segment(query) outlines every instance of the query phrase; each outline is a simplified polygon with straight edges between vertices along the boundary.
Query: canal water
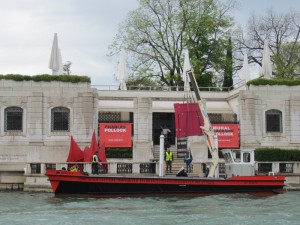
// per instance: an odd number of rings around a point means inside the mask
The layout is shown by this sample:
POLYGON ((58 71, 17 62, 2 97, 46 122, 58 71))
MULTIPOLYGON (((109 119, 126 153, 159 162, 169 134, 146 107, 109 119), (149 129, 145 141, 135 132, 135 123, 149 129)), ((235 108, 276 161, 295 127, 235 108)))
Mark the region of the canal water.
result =
POLYGON ((248 224, 259 225, 281 225, 300 224, 300 192, 286 192, 283 194, 267 197, 256 197, 249 195, 234 194, 232 195, 220 195, 188 198, 186 197, 155 197, 133 198, 85 198, 65 197, 59 198, 50 193, 5 192, 0 192, 0 224, 49 225, 53 224, 66 225, 84 225, 93 224, 116 225, 149 225, 179 225, 201 224, 244 225, 248 224))

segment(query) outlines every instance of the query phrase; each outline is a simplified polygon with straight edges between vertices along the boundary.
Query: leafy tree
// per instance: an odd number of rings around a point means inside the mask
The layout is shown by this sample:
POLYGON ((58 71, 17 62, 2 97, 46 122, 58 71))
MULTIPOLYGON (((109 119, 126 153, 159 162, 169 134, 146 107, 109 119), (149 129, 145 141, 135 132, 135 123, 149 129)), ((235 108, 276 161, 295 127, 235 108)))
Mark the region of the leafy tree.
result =
POLYGON ((295 78, 299 79, 300 71, 300 44, 299 42, 295 43, 289 42, 288 43, 278 46, 278 51, 273 57, 274 64, 276 65, 275 71, 276 73, 276 77, 278 78, 295 79, 295 78))
POLYGON ((246 52, 249 57, 249 64, 255 64, 261 66, 262 64, 262 57, 264 41, 267 38, 270 44, 269 45, 271 53, 271 59, 274 65, 273 76, 280 78, 287 78, 292 79, 299 75, 299 58, 300 50, 299 46, 300 24, 300 13, 292 11, 285 14, 278 14, 273 11, 275 10, 270 9, 262 16, 252 15, 248 22, 248 26, 245 33, 242 29, 237 36, 237 45, 235 58, 240 62, 240 69, 242 62, 242 52, 246 52))
POLYGON ((138 0, 140 5, 137 9, 129 13, 125 21, 121 25, 112 45, 110 47, 111 51, 111 55, 123 47, 130 53, 130 57, 131 73, 133 77, 138 76, 145 76, 139 71, 148 71, 148 74, 159 79, 162 84, 170 86, 180 85, 182 83, 181 76, 183 68, 183 60, 182 53, 185 48, 189 48, 192 65, 200 86, 212 86, 214 75, 220 71, 224 58, 225 43, 227 32, 231 25, 231 18, 226 15, 233 6, 231 1, 226 4, 222 4, 217 0, 138 0))

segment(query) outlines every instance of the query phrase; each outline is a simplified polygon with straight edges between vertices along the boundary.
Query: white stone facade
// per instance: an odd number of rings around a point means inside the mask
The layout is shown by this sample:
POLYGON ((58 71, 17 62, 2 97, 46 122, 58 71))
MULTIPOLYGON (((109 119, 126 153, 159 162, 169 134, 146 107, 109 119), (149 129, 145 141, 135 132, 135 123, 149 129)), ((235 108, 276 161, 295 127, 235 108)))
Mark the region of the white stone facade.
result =
MULTIPOLYGON (((90 144, 93 131, 98 132, 98 112, 132 112, 134 121, 133 151, 133 158, 130 162, 148 162, 153 158, 152 121, 154 112, 174 112, 173 103, 183 103, 186 97, 186 93, 182 91, 146 91, 98 90, 85 83, 76 84, 59 82, 43 82, 0 80, 0 162, 1 166, 0 177, 0 183, 6 179, 3 174, 10 171, 22 171, 27 163, 65 162, 69 153, 70 136, 72 135, 82 149, 90 144), (22 132, 4 132, 4 113, 6 108, 12 106, 22 107, 23 111, 23 121, 22 132), (70 111, 70 132, 51 132, 51 110, 55 107, 67 107, 70 111)), ((240 140, 241 148, 253 148, 262 146, 300 149, 300 87, 274 86, 250 86, 247 90, 245 86, 228 92, 201 92, 201 97, 205 99, 208 113, 236 113, 240 126, 240 140), (266 131, 265 112, 271 109, 279 110, 282 114, 282 132, 271 133, 266 131)), ((200 163, 209 161, 207 154, 206 137, 191 137, 189 139, 195 161, 200 163)))

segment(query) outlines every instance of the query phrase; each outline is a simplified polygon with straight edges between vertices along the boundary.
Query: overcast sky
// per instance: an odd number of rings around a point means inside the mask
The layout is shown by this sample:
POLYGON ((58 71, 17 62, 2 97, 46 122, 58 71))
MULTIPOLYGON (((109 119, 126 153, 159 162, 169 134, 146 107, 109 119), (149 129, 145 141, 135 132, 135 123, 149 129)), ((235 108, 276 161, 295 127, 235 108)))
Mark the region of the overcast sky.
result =
MULTIPOLYGON (((63 62, 72 61, 71 74, 91 76, 92 85, 117 85, 114 76, 116 72, 118 57, 113 58, 107 57, 108 47, 118 30, 118 26, 125 18, 128 12, 137 8, 138 4, 136 0, 0 0, 0 25, 1 29, 0 42, 0 74, 21 74, 25 75, 48 74, 52 73, 48 67, 54 33, 58 33, 58 41, 62 56, 63 62)), ((300 11, 300 0, 238 0, 240 6, 234 12, 235 19, 244 25, 252 12, 254 12, 259 15, 264 14, 266 10, 272 7, 277 12, 286 12, 292 9, 300 11)))

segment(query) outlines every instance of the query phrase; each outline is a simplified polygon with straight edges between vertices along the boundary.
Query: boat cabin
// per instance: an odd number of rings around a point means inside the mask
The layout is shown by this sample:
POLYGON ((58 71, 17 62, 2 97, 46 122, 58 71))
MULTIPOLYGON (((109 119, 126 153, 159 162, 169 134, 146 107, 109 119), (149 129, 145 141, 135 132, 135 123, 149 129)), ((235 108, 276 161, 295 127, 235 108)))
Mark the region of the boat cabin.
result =
POLYGON ((255 168, 254 153, 254 149, 249 150, 233 149, 224 149, 222 150, 221 150, 224 157, 225 163, 225 174, 227 178, 229 178, 235 176, 254 176, 255 174, 255 168))

